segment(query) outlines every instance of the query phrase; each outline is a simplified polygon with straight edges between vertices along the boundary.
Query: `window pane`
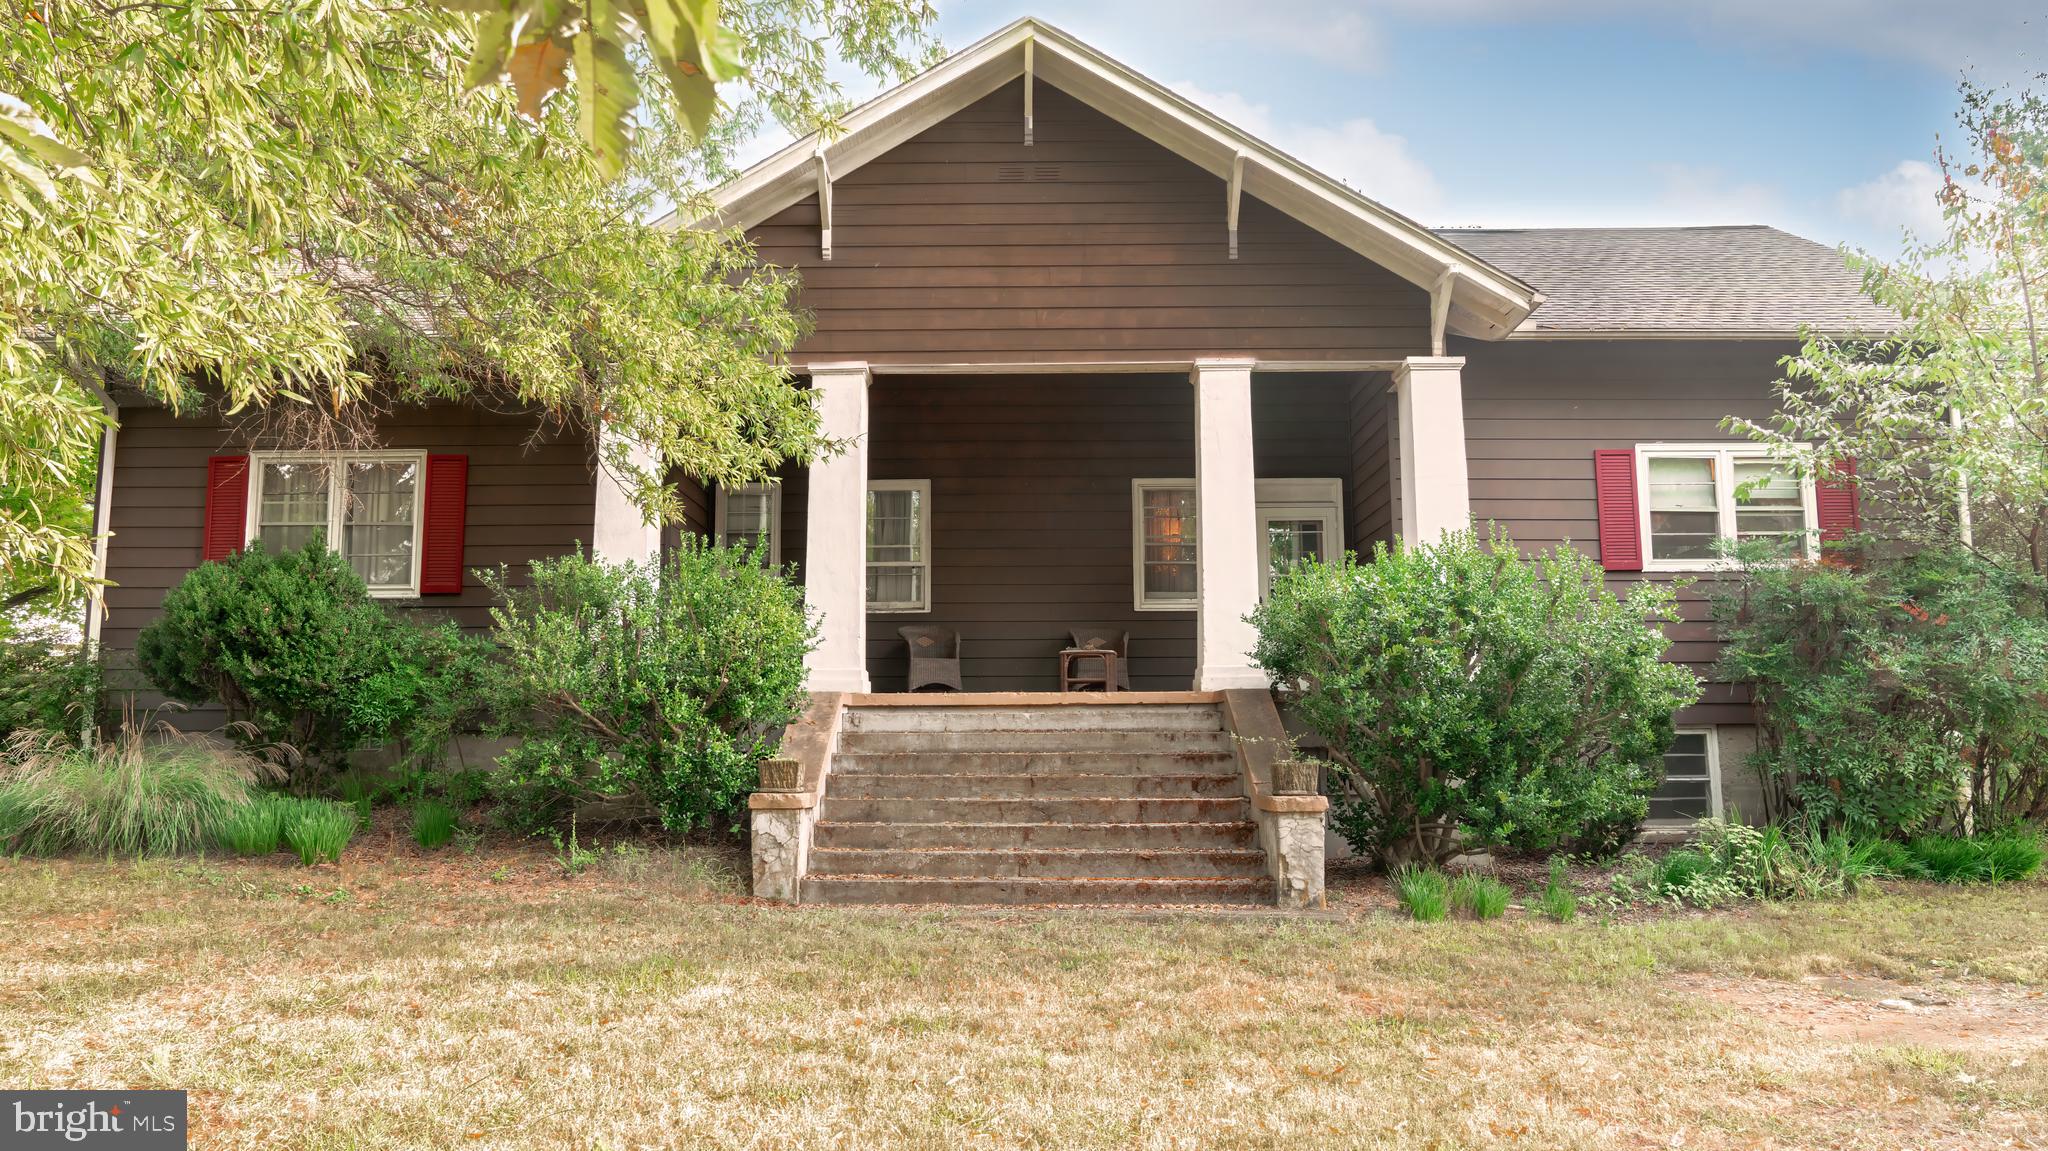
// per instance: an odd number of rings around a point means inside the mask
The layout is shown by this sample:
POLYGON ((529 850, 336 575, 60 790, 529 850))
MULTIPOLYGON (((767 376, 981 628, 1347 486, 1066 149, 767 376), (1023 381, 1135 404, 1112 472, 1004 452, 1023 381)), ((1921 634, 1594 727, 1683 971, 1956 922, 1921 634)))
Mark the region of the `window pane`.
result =
POLYGON ((735 486, 725 492, 725 532, 721 542, 726 546, 752 548, 765 564, 770 560, 774 513, 774 494, 766 485, 750 484, 735 486))
POLYGON ((1738 461, 1734 467, 1736 515, 1736 534, 1738 539, 1781 539, 1790 547, 1797 547, 1805 530, 1803 490, 1798 478, 1768 461, 1738 461))
POLYGON ((302 461, 277 461, 263 464, 257 527, 260 543, 269 551, 276 552, 302 548, 317 534, 324 534, 328 525, 329 486, 327 464, 302 461))
POLYGON ((870 566, 867 570, 867 601, 872 604, 921 604, 923 600, 923 568, 919 566, 870 566))
POLYGON ((1288 519, 1267 519, 1269 575, 1276 578, 1304 560, 1324 558, 1324 522, 1320 519, 1288 519))
POLYGON ((347 502, 344 509, 343 554, 371 587, 408 587, 412 583, 414 530, 417 486, 417 464, 410 461, 354 462, 347 465, 347 502))
POLYGON ((926 606, 926 519, 927 511, 922 491, 915 489, 885 489, 868 491, 867 514, 867 597, 869 604, 926 606))
POLYGON ((1706 732, 1677 733, 1664 757, 1665 780, 1649 800, 1649 818, 1663 820, 1691 820, 1711 815, 1711 782, 1706 732))
POLYGON ((922 559, 922 493, 914 489, 872 491, 868 492, 868 559, 878 561, 914 562, 922 559))
POLYGON ((1195 598, 1197 528, 1194 490, 1190 488, 1147 488, 1142 490, 1144 596, 1146 600, 1191 601, 1195 598))
POLYGON ((1719 526, 1715 482, 1715 460, 1708 458, 1651 457, 1647 462, 1652 556, 1661 559, 1712 559, 1719 526))

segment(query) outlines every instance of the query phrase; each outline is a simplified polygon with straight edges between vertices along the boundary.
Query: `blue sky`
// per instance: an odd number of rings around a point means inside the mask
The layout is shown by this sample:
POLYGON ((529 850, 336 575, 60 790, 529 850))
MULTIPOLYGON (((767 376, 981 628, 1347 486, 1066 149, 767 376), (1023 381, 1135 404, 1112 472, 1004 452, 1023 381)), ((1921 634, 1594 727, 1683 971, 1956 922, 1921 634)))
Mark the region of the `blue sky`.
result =
POLYGON ((949 48, 962 47, 1024 14, 1039 16, 1391 206, 1432 225, 1769 223, 1830 243, 1896 251, 1900 228, 1937 226, 1933 156, 1938 134, 1953 136, 1956 82, 1966 68, 1985 81, 2020 81, 2048 68, 2048 0, 1382 0, 1371 4, 1262 0, 1249 4, 1209 0, 939 0, 939 30, 949 48))

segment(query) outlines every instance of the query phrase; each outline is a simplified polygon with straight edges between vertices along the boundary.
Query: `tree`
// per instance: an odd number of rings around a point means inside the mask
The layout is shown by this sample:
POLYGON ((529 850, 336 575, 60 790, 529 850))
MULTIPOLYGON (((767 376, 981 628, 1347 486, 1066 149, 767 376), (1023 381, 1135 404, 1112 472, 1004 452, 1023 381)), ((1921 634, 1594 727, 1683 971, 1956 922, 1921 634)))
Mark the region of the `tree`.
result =
MULTIPOLYGON (((90 543, 62 513, 103 421, 93 388, 135 388, 181 410, 212 403, 250 423, 251 437, 321 446, 365 435, 375 415, 394 402, 435 397, 534 409, 556 422, 606 431, 604 464, 629 484, 650 516, 673 512, 667 466, 719 481, 750 479, 821 448, 815 413, 782 364, 801 327, 788 277, 756 266, 739 236, 651 226, 658 207, 701 205, 704 188, 729 173, 733 145, 771 117, 800 132, 829 122, 838 100, 826 68, 835 56, 878 76, 906 73, 932 49, 923 0, 751 0, 722 10, 723 55, 746 63, 747 79, 718 120, 683 122, 673 101, 643 101, 633 112, 633 151, 601 162, 579 141, 584 84, 543 103, 493 83, 465 96, 464 60, 476 54, 472 18, 420 0, 251 0, 235 3, 0 0, 0 175, 0 571, 12 581, 32 572, 74 592, 90 569, 90 543), (629 446, 646 445, 660 462, 644 467, 629 446)), ((638 85, 657 85, 662 62, 642 50, 629 59, 638 85)), ((540 28, 560 28, 574 10, 552 5, 540 28)))
POLYGON ((1922 544, 1956 543, 1967 534, 1986 557, 2048 575, 2048 101, 2034 94, 2000 94, 1965 82, 1959 120, 1968 143, 1967 155, 1940 154, 1945 234, 1931 240, 1912 239, 1896 261, 1852 255, 1871 296, 1903 317, 1896 333, 1843 336, 1809 333, 1799 354, 1786 360, 1778 415, 1769 422, 1731 421, 1729 425, 1771 445, 1810 473, 1849 457, 1891 535, 1922 544))

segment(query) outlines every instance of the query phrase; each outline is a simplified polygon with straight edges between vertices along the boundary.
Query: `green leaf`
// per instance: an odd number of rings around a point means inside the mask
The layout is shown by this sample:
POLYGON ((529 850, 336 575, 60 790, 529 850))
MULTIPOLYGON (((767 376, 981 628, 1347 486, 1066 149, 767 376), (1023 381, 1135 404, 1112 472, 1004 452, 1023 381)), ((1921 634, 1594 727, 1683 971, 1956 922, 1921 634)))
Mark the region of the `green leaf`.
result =
POLYGON ((517 19, 511 11, 498 8, 479 21, 475 48, 465 68, 465 86, 467 91, 474 91, 497 82, 504 75, 517 19))
POLYGON ((592 150, 600 170, 609 178, 622 173, 632 134, 631 116, 639 101, 638 85, 631 64, 616 37, 618 33, 617 7, 611 0, 595 0, 590 7, 589 19, 575 42, 576 79, 579 87, 579 131, 592 150))

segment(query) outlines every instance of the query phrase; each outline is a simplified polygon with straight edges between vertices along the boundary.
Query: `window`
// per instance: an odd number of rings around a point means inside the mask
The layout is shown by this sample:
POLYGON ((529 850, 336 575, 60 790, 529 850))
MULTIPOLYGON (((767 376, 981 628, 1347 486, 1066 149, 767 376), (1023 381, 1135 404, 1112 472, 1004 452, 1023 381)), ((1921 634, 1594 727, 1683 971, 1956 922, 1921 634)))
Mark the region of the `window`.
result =
POLYGON ((1334 479, 1258 480, 1256 490, 1261 537, 1260 591, 1262 600, 1270 591, 1273 579, 1303 560, 1326 561, 1343 553, 1341 519, 1342 481, 1334 479))
POLYGON ((1196 493, 1194 480, 1139 480, 1133 481, 1134 601, 1137 610, 1194 610, 1197 599, 1196 551, 1198 544, 1196 493))
POLYGON ((722 546, 751 548, 769 566, 780 566, 781 484, 772 482, 720 486, 717 491, 715 511, 715 533, 717 542, 722 546))
POLYGON ((375 595, 418 595, 420 536, 420 494, 425 455, 418 453, 314 455, 253 455, 255 492, 251 501, 247 537, 274 552, 299 548, 318 535, 347 560, 375 595))
POLYGON ((930 484, 927 480, 871 482, 868 489, 866 591, 868 609, 875 612, 910 613, 930 611, 930 484))
POLYGON ((1789 554, 1812 557, 1819 534, 1813 483, 1772 460, 1760 445, 1642 445, 1636 449, 1645 567, 1652 570, 1695 570, 1715 563, 1719 540, 1777 540, 1789 554))
POLYGON ((1648 816, 1651 822, 1685 823, 1722 813, 1715 732, 1711 729, 1678 731, 1663 758, 1664 781, 1650 798, 1648 816))

